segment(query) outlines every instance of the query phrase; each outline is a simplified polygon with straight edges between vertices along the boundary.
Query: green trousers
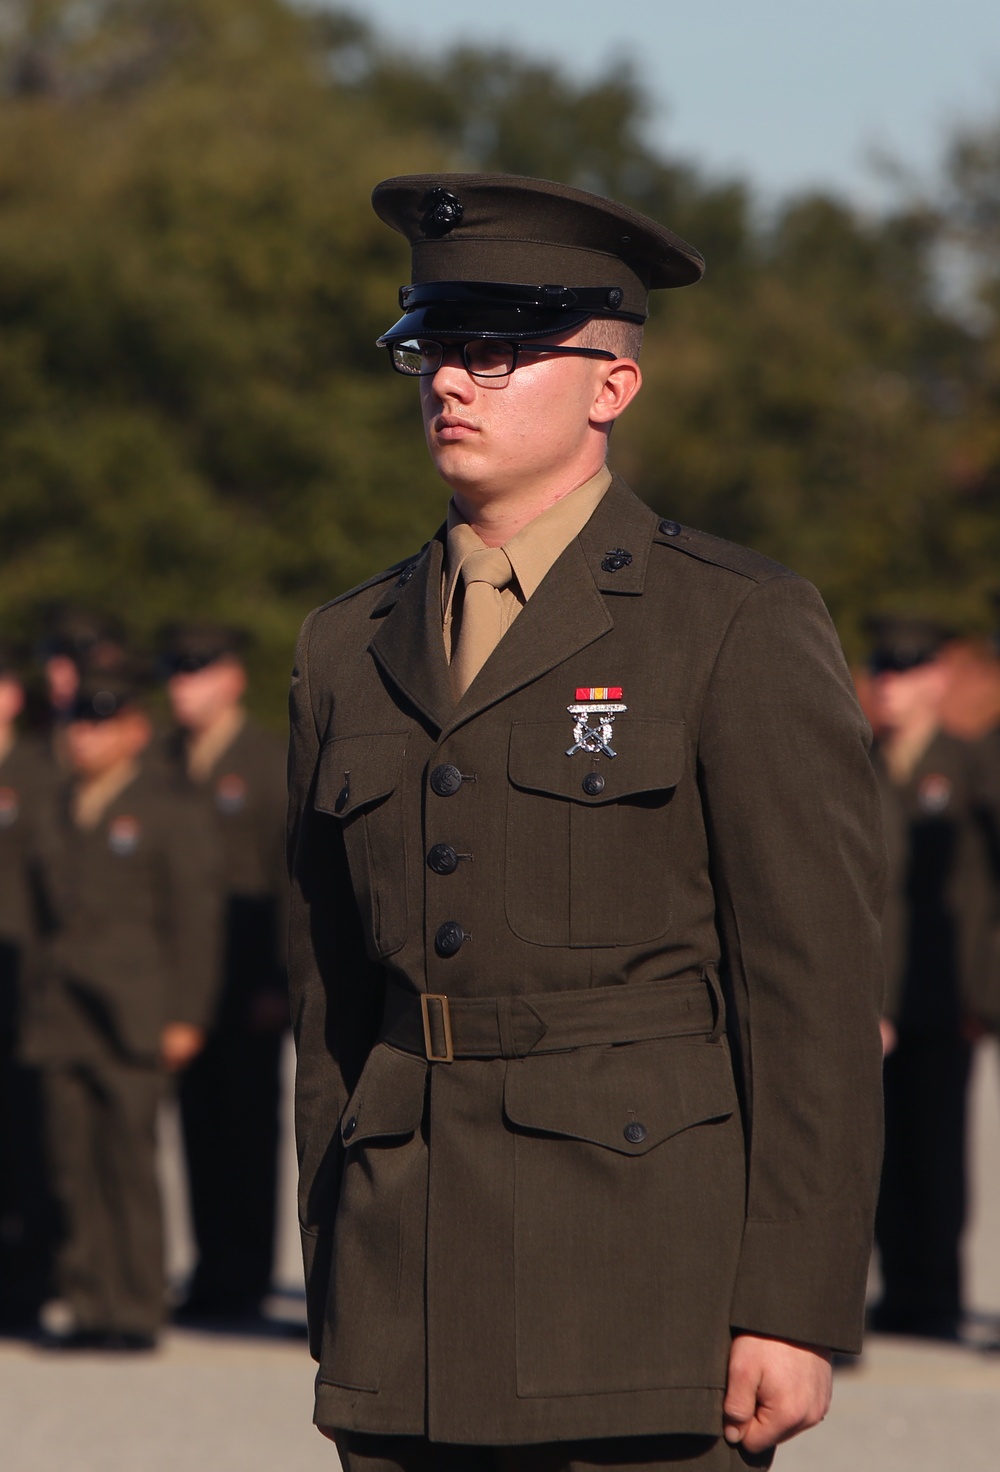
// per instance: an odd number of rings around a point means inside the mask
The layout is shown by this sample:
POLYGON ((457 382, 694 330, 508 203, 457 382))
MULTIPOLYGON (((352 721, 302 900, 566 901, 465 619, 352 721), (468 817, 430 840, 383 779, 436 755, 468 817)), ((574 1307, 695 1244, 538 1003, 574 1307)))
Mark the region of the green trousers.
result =
POLYGON ((111 1063, 51 1067, 45 1071, 46 1127, 54 1190, 61 1217, 60 1239, 56 1251, 56 1287, 72 1309, 75 1328, 152 1335, 161 1327, 165 1310, 165 1290, 162 1215, 156 1169, 156 1120, 163 1079, 154 1068, 111 1063))
POLYGON ((435 1444, 421 1438, 377 1436, 351 1432, 338 1432, 335 1441, 344 1472, 603 1472, 724 1472, 744 1472, 747 1467, 770 1468, 773 1451, 754 1457, 728 1445, 722 1438, 676 1435, 633 1437, 494 1448, 435 1444))

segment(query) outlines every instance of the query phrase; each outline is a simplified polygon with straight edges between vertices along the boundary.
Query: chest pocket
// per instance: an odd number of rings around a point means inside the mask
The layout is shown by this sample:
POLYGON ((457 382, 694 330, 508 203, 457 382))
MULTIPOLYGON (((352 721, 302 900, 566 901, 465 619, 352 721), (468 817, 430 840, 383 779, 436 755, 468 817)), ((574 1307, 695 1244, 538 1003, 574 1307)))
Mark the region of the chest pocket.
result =
POLYGON ((613 740, 618 756, 565 755, 571 729, 568 720, 514 724, 509 744, 505 906, 509 925, 520 938, 539 945, 595 947, 642 943, 665 935, 671 924, 670 874, 676 837, 671 804, 685 768, 684 722, 635 718, 625 715, 616 723, 613 740))
POLYGON ((407 924, 407 873, 403 827, 402 799, 399 790, 408 731, 334 737, 322 747, 313 806, 341 823, 354 890, 362 917, 366 919, 370 954, 385 957, 399 949, 405 940, 407 924))

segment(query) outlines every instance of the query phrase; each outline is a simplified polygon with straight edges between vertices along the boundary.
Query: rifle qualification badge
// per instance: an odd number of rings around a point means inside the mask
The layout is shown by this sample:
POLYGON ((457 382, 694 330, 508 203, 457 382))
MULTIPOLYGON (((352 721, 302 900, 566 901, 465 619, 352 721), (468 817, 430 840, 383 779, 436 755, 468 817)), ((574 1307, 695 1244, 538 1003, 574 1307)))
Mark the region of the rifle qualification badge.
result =
POLYGON ((622 687, 581 687, 576 690, 576 702, 566 709, 574 717, 573 744, 566 752, 567 757, 581 751, 594 755, 601 754, 614 758, 618 753, 610 746, 615 716, 626 711, 628 707, 622 703, 622 687))

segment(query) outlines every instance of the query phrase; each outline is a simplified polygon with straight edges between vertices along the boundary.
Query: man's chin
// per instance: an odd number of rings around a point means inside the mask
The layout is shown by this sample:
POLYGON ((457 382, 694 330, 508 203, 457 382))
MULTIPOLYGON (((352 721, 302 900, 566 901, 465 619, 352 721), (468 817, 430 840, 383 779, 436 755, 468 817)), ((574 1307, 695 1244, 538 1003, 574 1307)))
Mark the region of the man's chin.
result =
POLYGON ((473 453, 465 445, 437 447, 432 452, 433 463, 439 476, 452 490, 474 494, 480 489, 485 489, 484 481, 488 481, 487 468, 483 462, 482 457, 473 453))

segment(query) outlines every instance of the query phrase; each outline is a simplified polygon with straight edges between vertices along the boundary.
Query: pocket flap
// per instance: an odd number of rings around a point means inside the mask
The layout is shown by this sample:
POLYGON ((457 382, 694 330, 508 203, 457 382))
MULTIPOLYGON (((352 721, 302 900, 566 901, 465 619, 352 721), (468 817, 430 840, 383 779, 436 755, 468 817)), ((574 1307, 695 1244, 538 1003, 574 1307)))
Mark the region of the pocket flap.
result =
POLYGON ((584 1140, 628 1155, 642 1155, 675 1134, 703 1121, 729 1116, 737 1106, 728 1049, 724 1043, 658 1041, 576 1050, 572 1052, 526 1058, 508 1063, 504 1095, 505 1113, 509 1122, 520 1128, 584 1140))
POLYGON ((333 738, 325 743, 320 754, 314 805, 317 810, 342 818, 392 793, 398 784, 409 732, 401 731, 333 738))
POLYGON ((420 1127, 424 1106, 427 1065, 423 1058, 399 1051, 385 1044, 379 1044, 371 1052, 358 1083, 341 1117, 340 1130, 344 1146, 351 1147, 371 1139, 412 1134, 420 1127))
POLYGON ((567 750, 572 744, 572 718, 568 714, 563 720, 514 724, 511 730, 508 761, 509 780, 518 788, 554 795, 592 806, 618 801, 623 798, 672 789, 680 782, 685 766, 685 722, 633 717, 626 713, 618 717, 612 731, 611 744, 617 754, 613 759, 601 754, 595 759, 582 751, 568 757, 567 750), (598 793, 585 791, 582 780, 595 769, 604 782, 598 793))

